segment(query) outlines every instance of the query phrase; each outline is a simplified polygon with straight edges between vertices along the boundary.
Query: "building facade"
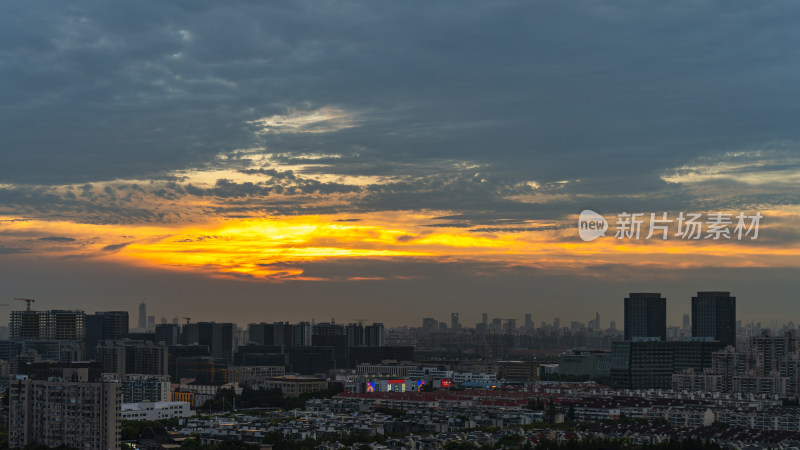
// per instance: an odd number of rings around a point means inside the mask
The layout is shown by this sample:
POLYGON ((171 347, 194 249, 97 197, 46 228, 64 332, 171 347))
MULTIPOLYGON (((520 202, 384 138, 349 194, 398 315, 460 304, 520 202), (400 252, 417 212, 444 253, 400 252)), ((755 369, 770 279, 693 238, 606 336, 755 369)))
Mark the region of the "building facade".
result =
POLYGON ((736 346, 736 298, 730 296, 730 292, 714 291, 698 292, 697 296, 692 298, 692 337, 710 337, 721 342, 725 345, 736 346))
POLYGON ((641 337, 646 338, 656 337, 664 341, 666 340, 666 298, 663 298, 660 293, 631 293, 628 297, 624 299, 624 340, 629 341, 633 338, 641 337))
POLYGON ((71 447, 94 450, 120 449, 120 408, 122 401, 121 384, 113 379, 90 380, 88 368, 64 368, 60 378, 54 377, 39 379, 26 375, 17 375, 9 384, 9 444, 12 448, 25 446, 33 442, 53 447, 64 445, 71 447))

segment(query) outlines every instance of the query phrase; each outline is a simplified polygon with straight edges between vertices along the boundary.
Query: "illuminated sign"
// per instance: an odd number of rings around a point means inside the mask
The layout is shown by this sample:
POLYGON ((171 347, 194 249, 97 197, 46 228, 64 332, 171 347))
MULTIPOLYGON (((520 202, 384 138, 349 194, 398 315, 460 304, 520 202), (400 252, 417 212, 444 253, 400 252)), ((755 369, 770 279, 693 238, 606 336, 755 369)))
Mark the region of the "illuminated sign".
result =
POLYGON ((367 382, 366 385, 366 392, 375 392, 375 383, 373 382, 367 382))
POLYGON ((452 385, 452 380, 450 379, 443 379, 442 378, 441 383, 442 388, 450 388, 452 385))

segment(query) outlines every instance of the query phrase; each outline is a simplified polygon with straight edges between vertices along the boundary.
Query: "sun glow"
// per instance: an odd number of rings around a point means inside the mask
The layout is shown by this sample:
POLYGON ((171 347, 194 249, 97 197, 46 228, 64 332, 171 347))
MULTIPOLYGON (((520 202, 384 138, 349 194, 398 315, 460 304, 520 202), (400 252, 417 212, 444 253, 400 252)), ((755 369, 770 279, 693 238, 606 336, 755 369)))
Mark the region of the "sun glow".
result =
MULTIPOLYGON (((467 262, 475 266, 490 264, 494 267, 529 267, 556 272, 568 272, 593 276, 591 267, 600 265, 665 267, 672 268, 717 267, 800 267, 800 248, 796 245, 779 245, 764 241, 757 244, 732 241, 681 241, 677 240, 621 241, 610 236, 589 243, 578 241, 571 217, 564 220, 565 227, 552 227, 553 223, 525 223, 530 228, 549 226, 534 232, 499 228, 490 232, 439 223, 437 219, 448 212, 423 212, 387 212, 352 215, 309 215, 238 219, 224 219, 188 225, 98 225, 7 217, 0 219, 0 243, 7 256, 20 257, 40 255, 95 258, 121 264, 203 273, 213 276, 246 278, 276 281, 326 279, 306 272, 309 264, 372 260, 388 261, 467 262)), ((347 278, 351 280, 377 279, 356 269, 347 278)), ((794 222, 798 215, 775 211, 772 217, 794 222)))

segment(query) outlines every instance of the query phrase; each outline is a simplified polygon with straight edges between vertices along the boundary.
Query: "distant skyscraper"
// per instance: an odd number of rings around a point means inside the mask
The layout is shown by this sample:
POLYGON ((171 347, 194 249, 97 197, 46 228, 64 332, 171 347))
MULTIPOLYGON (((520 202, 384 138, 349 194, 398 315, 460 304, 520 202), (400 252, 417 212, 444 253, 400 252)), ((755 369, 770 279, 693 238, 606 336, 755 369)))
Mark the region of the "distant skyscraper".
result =
POLYGON ((534 323, 532 319, 532 314, 530 313, 526 313, 525 316, 525 329, 531 332, 534 328, 534 323))
POLYGON ((507 319, 506 327, 506 331, 511 332, 515 331, 516 329, 516 319, 507 319))
POLYGON ((610 325, 609 326, 610 330, 615 331, 616 331, 616 321, 612 321, 614 320, 610 321, 610 325))
POLYGON ((147 327, 147 311, 146 304, 143 302, 139 304, 139 309, 138 328, 141 330, 145 330, 147 327))
POLYGON ((736 298, 730 296, 730 292, 714 291, 698 292, 697 296, 692 298, 692 337, 712 337, 725 345, 736 346, 736 298))
POLYGON ((423 329, 427 332, 431 332, 438 331, 439 327, 439 323, 436 319, 432 318, 423 318, 423 326, 422 324, 423 329))
POLYGON ((554 329, 556 330, 560 330, 560 319, 559 317, 555 317, 553 323, 554 329))
POLYGON ((599 312, 596 312, 595 319, 595 329, 598 330, 602 329, 601 325, 600 324, 600 317, 599 312))
POLYGON ((482 323, 486 325, 488 325, 488 314, 486 313, 482 313, 482 323))
POLYGON ((456 330, 460 329, 459 314, 458 312, 455 312, 451 313, 451 328, 452 330, 456 330))
POLYGON ((666 341, 666 299, 662 297, 660 293, 631 293, 628 298, 624 298, 624 339, 628 341, 635 337, 659 337, 662 341, 666 341))
POLYGON ((690 318, 689 314, 684 313, 683 316, 683 320, 682 327, 684 331, 688 331, 690 328, 690 318))

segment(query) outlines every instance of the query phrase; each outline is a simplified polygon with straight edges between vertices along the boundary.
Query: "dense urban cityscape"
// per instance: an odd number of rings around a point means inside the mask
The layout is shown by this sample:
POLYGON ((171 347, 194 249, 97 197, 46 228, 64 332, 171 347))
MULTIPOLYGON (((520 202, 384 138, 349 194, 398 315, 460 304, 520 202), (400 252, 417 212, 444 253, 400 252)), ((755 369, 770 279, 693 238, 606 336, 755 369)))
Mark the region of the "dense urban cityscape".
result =
POLYGON ((800 450, 800 2, 728 0, 503 0, 497 1, 253 0, 4 0, 0 7, 0 450, 521 450, 800 450))
POLYGON ((573 320, 567 328, 558 318, 535 325, 530 312, 519 327, 514 319, 491 318, 487 312, 474 327, 462 324, 456 311, 447 322, 424 317, 419 327, 386 328, 380 323, 257 322, 246 325, 161 318, 158 324, 142 302, 135 327, 131 327, 129 311, 36 310, 34 299, 23 299, 27 308, 12 311, 0 357, 7 390, 6 408, 9 446, 20 447, 36 444, 99 449, 120 447, 169 448, 193 442, 207 447, 232 441, 254 446, 334 448, 356 444, 373 448, 451 448, 541 445, 545 442, 561 443, 576 439, 625 439, 630 443, 651 445, 695 437, 727 448, 800 445, 800 353, 796 326, 791 322, 775 330, 736 320, 736 298, 728 292, 697 292, 680 328, 666 326, 667 300, 658 293, 632 293, 625 299, 622 331, 611 320, 606 328, 598 314, 586 323, 573 320))

